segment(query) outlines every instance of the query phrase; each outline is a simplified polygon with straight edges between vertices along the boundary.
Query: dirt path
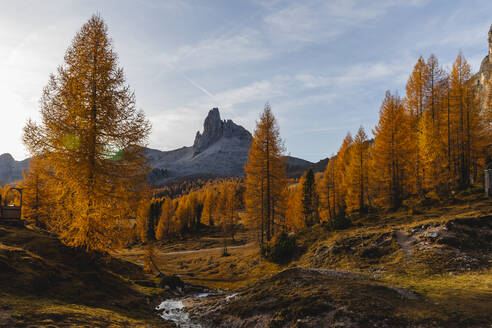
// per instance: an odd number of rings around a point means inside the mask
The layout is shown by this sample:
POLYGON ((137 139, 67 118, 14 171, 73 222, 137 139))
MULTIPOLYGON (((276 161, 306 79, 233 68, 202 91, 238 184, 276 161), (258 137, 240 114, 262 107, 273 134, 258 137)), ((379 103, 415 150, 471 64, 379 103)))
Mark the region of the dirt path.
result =
POLYGON ((405 232, 400 230, 401 231, 396 231, 395 234, 398 243, 402 249, 403 253, 406 255, 411 255, 413 250, 412 248, 412 244, 415 240, 415 238, 405 232))
MULTIPOLYGON (((202 252, 213 251, 222 251, 224 247, 217 247, 215 248, 208 248, 196 250, 179 251, 163 253, 159 254, 160 255, 170 255, 189 254, 202 252)), ((244 248, 255 244, 255 242, 251 242, 243 245, 235 246, 228 246, 227 249, 229 250, 233 249, 244 248)))

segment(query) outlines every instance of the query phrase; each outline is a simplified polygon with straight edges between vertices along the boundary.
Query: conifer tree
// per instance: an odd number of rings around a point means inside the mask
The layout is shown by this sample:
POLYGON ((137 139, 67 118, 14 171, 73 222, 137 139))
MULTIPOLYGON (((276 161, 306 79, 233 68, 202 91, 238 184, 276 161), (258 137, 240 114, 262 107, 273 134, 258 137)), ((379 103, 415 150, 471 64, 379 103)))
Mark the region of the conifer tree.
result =
POLYGON ((432 54, 426 62, 427 72, 427 77, 425 85, 425 111, 418 124, 419 135, 419 139, 418 143, 420 148, 419 152, 422 156, 422 162, 423 168, 426 173, 423 179, 423 188, 427 190, 433 189, 444 190, 447 184, 446 177, 447 173, 446 166, 446 142, 445 133, 446 129, 445 110, 445 98, 447 79, 445 72, 440 68, 437 58, 432 54))
POLYGON ((89 249, 104 250, 115 246, 115 234, 122 231, 128 218, 135 215, 135 209, 140 198, 145 196, 145 178, 148 171, 142 149, 150 130, 150 125, 142 112, 136 109, 134 95, 125 81, 123 70, 118 67, 117 55, 108 36, 107 26, 100 16, 94 15, 77 33, 66 53, 64 64, 59 67, 57 73, 51 76, 41 98, 41 123, 28 122, 24 129, 23 141, 32 155, 44 157, 51 173, 48 178, 56 196, 56 202, 51 225, 62 241, 69 245, 89 249))
POLYGON ((336 218, 340 216, 341 212, 340 204, 339 200, 340 196, 338 191, 340 189, 338 181, 339 173, 338 175, 336 171, 338 166, 336 162, 337 162, 338 158, 336 156, 332 156, 329 161, 327 166, 324 172, 323 177, 320 184, 320 208, 321 216, 324 221, 330 222, 334 222, 336 218))
POLYGON ((291 230, 296 231, 305 227, 305 221, 303 220, 302 209, 302 189, 301 187, 305 178, 303 175, 300 180, 298 184, 289 186, 287 194, 286 215, 286 226, 291 230))
POLYGON ((312 169, 309 169, 305 174, 301 187, 301 191, 302 199, 301 197, 302 209, 302 213, 304 220, 305 226, 309 227, 313 225, 318 222, 318 199, 315 182, 315 178, 312 169))
POLYGON ((352 136, 350 132, 348 132, 342 143, 342 144, 336 156, 336 160, 334 162, 335 167, 334 168, 335 178, 336 180, 334 192, 336 193, 336 201, 334 204, 336 208, 337 215, 345 216, 347 208, 347 187, 350 182, 350 178, 347 171, 350 165, 351 158, 350 154, 353 144, 353 140, 352 136))
POLYGON ((352 211, 356 210, 360 212, 364 212, 367 210, 369 194, 368 195, 369 173, 369 143, 363 127, 361 125, 354 139, 350 154, 351 158, 349 162, 350 163, 347 169, 347 174, 349 181, 347 184, 347 198, 346 202, 349 210, 352 211))
POLYGON ((245 205, 249 219, 260 231, 260 243, 269 242, 275 233, 275 223, 278 227, 279 222, 284 215, 285 208, 284 204, 286 195, 287 181, 285 168, 281 157, 284 150, 284 146, 279 131, 278 125, 269 105, 267 103, 260 117, 255 130, 249 154, 248 161, 245 167, 246 176, 245 187, 245 205))
POLYGON ((451 124, 450 126, 452 138, 451 143, 454 171, 457 178, 454 184, 460 189, 464 189, 470 186, 472 181, 476 179, 477 175, 477 170, 481 163, 482 158, 480 153, 483 148, 484 142, 481 135, 483 131, 483 127, 480 121, 478 99, 471 84, 471 68, 460 52, 454 63, 450 77, 450 92, 451 124))
POLYGON ((28 170, 23 172, 23 179, 20 186, 23 190, 23 217, 24 217, 34 222, 36 226, 44 228, 48 227, 50 223, 49 219, 52 213, 52 209, 55 205, 54 200, 55 195, 51 192, 52 188, 48 185, 49 181, 50 180, 46 179, 45 164, 42 157, 38 156, 30 159, 28 170))
POLYGON ((216 207, 217 198, 216 191, 209 188, 210 189, 206 190, 205 195, 202 214, 202 221, 210 226, 213 226, 215 218, 217 206, 216 207))
POLYGON ((157 227, 156 234, 156 240, 163 240, 164 237, 176 234, 175 217, 175 210, 173 200, 169 198, 165 198, 162 203, 161 213, 157 227))
POLYGON ((426 86, 428 77, 428 68, 422 56, 420 56, 412 72, 406 85, 406 93, 405 104, 410 115, 411 123, 407 132, 412 136, 408 139, 410 148, 409 151, 413 157, 409 163, 409 169, 411 169, 413 173, 411 177, 415 182, 411 184, 414 188, 414 193, 422 194, 425 176, 424 166, 422 162, 421 145, 422 137, 421 139, 420 121, 425 109, 426 86))
POLYGON ((411 117, 406 112, 399 97, 394 95, 387 91, 386 95, 381 107, 379 121, 373 132, 375 139, 371 154, 372 179, 379 202, 383 205, 395 209, 401 205, 403 199, 408 193, 410 171, 408 165, 411 159, 409 151, 411 134, 409 134, 411 117))

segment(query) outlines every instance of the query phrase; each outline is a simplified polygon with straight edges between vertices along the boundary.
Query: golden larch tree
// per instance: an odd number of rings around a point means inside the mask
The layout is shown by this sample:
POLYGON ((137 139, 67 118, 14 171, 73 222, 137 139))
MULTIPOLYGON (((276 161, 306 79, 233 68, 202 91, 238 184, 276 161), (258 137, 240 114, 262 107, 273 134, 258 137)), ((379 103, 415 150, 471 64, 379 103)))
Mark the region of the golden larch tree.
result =
POLYGON ((381 106, 379 121, 373 132, 375 139, 371 152, 372 184, 381 205, 395 209, 400 206, 404 197, 408 194, 409 180, 409 175, 411 172, 408 167, 411 157, 409 148, 411 147, 409 139, 413 135, 409 132, 411 129, 410 124, 412 117, 408 115, 403 106, 401 99, 396 95, 392 95, 388 90, 381 106))
POLYGON ((422 132, 419 128, 420 124, 419 123, 424 112, 425 108, 426 87, 428 76, 428 68, 422 56, 420 56, 406 84, 406 91, 405 104, 407 109, 410 114, 411 122, 410 128, 407 132, 412 136, 408 139, 410 148, 409 151, 413 157, 409 163, 409 167, 413 172, 411 178, 415 180, 412 184, 415 188, 414 193, 423 194, 423 186, 425 177, 425 171, 422 159, 420 140, 422 140, 420 136, 422 132))
POLYGON ((478 173, 478 168, 482 165, 483 157, 482 153, 485 141, 482 139, 483 135, 484 127, 479 115, 479 109, 478 96, 472 84, 471 68, 460 52, 454 63, 450 77, 450 114, 451 152, 453 171, 453 175, 457 179, 452 183, 459 189, 464 189, 470 186, 473 180, 476 180, 478 173))
POLYGON ((249 153, 248 161, 245 167, 246 176, 245 185, 245 204, 249 220, 260 232, 260 241, 262 245, 265 241, 269 242, 279 227, 279 222, 283 221, 287 188, 286 170, 283 162, 282 155, 284 151, 284 147, 276 120, 269 105, 267 103, 257 123, 249 153))
POLYGON ((368 194, 369 174, 369 143, 364 128, 361 126, 354 138, 350 153, 351 156, 347 170, 347 193, 346 202, 349 211, 354 211, 365 212, 368 206, 369 192, 368 194))
POLYGON ((177 227, 175 217, 175 205, 172 199, 166 197, 163 201, 161 209, 161 213, 157 227, 156 232, 156 240, 162 240, 166 237, 177 234, 177 227))
POLYGON ((102 18, 96 14, 84 25, 74 38, 64 57, 64 64, 59 67, 57 73, 51 76, 41 98, 41 123, 28 122, 24 129, 23 140, 32 156, 43 156, 51 174, 47 177, 50 181, 56 201, 51 225, 64 243, 73 246, 99 250, 105 250, 114 246, 118 240, 115 236, 126 224, 126 220, 135 213, 136 204, 144 194, 145 178, 148 170, 142 150, 150 130, 150 124, 136 107, 134 94, 126 83, 123 71, 118 65, 117 55, 108 36, 108 29, 102 18))
POLYGON ((437 58, 431 54, 426 63, 426 69, 427 73, 425 85, 425 93, 424 112, 418 123, 417 127, 420 133, 417 135, 419 148, 419 154, 421 154, 423 171, 426 173, 422 178, 423 189, 443 191, 447 189, 446 151, 447 151, 446 139, 446 98, 448 78, 447 75, 439 65, 437 58))

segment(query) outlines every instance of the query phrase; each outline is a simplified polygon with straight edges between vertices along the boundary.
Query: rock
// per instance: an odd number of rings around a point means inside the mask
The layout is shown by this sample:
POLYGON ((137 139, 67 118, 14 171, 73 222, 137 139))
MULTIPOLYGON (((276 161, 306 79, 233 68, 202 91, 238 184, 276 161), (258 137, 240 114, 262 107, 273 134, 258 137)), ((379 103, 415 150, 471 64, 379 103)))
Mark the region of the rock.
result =
MULTIPOLYGON (((488 81, 490 81, 492 74, 492 24, 488 34, 488 55, 484 57, 481 63, 480 69, 478 73, 474 75, 473 79, 474 78, 477 91, 477 94, 481 95, 484 94, 487 88, 492 88, 492 86, 487 86, 488 81)), ((481 97, 480 102, 481 113, 484 114, 492 109, 487 108, 486 97, 481 97)), ((492 126, 489 126, 489 129, 492 129, 492 126)))
POLYGON ((252 137, 248 131, 241 126, 235 124, 232 120, 222 121, 220 115, 218 108, 212 108, 209 112, 204 122, 204 129, 202 135, 198 130, 193 146, 193 158, 224 137, 225 138, 237 138, 246 142, 249 148, 252 137))
POLYGON ((166 286, 171 289, 181 289, 184 285, 184 283, 179 277, 175 276, 163 276, 159 282, 159 287, 162 288, 166 288, 166 286))
POLYGON ((426 235, 426 237, 433 238, 437 238, 439 235, 438 231, 430 231, 432 232, 428 232, 426 235))

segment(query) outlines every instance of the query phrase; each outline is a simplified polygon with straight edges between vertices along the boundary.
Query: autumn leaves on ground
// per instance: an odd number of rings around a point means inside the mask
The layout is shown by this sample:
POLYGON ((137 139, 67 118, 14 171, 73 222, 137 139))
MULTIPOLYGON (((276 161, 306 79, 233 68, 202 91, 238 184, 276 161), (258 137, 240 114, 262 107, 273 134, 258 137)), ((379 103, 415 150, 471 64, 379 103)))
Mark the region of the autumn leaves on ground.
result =
MULTIPOLYGON (((150 123, 136 107, 134 95, 125 80, 102 18, 94 15, 77 33, 57 73, 51 76, 41 99, 41 122, 26 122, 23 139, 32 156, 30 167, 19 184, 24 190, 23 215, 27 227, 0 225, 0 326, 174 326, 160 318, 154 308, 165 299, 187 299, 186 307, 191 319, 205 327, 320 327, 325 326, 376 327, 488 327, 492 322, 490 307, 492 303, 492 202, 483 193, 484 169, 490 164, 492 85, 479 92, 466 59, 459 53, 450 72, 443 70, 433 54, 426 60, 419 58, 409 78, 404 97, 387 92, 381 105, 380 116, 371 141, 362 126, 353 137, 348 133, 336 155, 330 157, 324 172, 306 171, 300 178, 288 179, 282 157, 286 151, 273 110, 268 103, 259 115, 243 176, 205 181, 186 181, 180 186, 149 186, 146 177, 149 171, 142 151, 151 128, 150 123), (192 298, 198 292, 210 293, 209 297, 192 298)), ((5 185, 1 200, 3 207, 19 202, 5 185)))

